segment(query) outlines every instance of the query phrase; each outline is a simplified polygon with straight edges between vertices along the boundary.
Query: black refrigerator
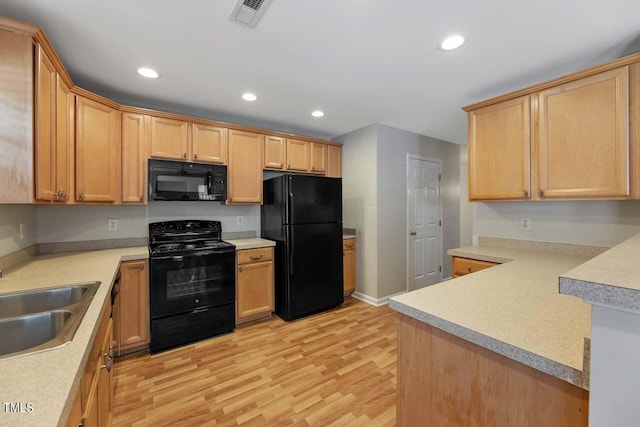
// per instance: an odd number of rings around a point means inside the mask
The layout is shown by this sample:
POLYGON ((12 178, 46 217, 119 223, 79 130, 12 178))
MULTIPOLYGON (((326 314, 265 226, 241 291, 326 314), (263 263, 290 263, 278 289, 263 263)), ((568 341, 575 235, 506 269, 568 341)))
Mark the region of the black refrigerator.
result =
POLYGON ((263 237, 275 241, 275 313, 285 320, 291 320, 322 311, 343 304, 342 201, 342 178, 334 178, 288 174, 283 175, 263 181, 263 204, 261 210, 261 229, 263 237))

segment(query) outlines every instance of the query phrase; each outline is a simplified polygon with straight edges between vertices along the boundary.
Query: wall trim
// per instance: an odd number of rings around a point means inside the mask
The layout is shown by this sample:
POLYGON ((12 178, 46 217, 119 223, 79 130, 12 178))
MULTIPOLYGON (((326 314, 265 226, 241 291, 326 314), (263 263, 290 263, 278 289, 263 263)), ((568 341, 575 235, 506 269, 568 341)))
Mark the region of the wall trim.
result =
POLYGON ((389 297, 390 298, 406 293, 406 291, 402 291, 382 298, 375 298, 365 294, 355 291, 350 295, 354 298, 362 301, 374 306, 379 307, 388 304, 389 297))

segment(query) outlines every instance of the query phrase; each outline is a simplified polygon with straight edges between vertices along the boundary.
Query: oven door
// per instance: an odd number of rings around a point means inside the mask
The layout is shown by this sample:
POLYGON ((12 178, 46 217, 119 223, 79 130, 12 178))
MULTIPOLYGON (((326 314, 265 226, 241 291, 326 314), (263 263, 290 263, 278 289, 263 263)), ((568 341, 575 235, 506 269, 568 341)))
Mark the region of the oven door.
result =
POLYGON ((192 311, 203 308, 217 306, 235 302, 235 251, 221 251, 211 250, 176 256, 154 256, 150 258, 150 306, 151 318, 155 319, 192 311))

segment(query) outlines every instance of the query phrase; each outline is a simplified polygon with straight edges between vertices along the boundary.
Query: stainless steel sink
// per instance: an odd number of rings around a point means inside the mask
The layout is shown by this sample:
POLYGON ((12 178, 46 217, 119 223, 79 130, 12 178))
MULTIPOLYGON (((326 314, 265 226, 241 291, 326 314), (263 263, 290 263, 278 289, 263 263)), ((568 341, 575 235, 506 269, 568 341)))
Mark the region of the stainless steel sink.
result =
POLYGON ((71 341, 81 321, 101 282, 91 282, 60 287, 0 295, 0 359, 51 349, 62 345, 71 341))

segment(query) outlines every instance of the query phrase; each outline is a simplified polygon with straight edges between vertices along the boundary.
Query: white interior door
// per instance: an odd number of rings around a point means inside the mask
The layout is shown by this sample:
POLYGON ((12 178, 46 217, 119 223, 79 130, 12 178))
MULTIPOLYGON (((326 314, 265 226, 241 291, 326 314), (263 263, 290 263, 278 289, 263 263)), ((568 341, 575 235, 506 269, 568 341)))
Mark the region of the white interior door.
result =
POLYGON ((407 182, 408 204, 408 291, 415 290, 442 281, 442 250, 441 193, 440 189, 441 177, 441 162, 423 159, 408 156, 408 177, 407 182))

